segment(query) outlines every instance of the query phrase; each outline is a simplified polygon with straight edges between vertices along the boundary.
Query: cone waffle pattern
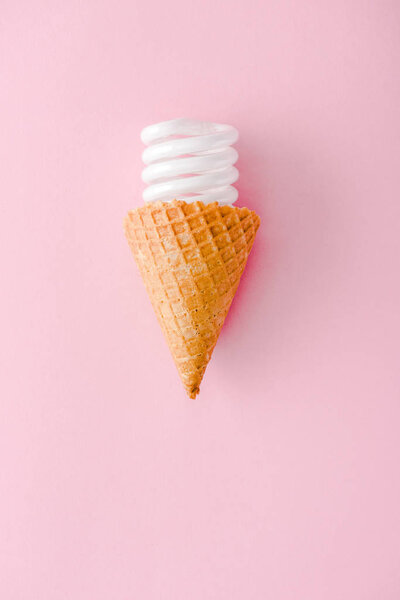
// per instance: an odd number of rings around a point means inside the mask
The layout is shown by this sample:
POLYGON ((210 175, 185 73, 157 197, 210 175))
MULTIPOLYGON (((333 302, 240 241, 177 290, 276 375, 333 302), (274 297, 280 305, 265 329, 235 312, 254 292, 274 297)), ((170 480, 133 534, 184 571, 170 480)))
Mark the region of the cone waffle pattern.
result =
POLYGON ((247 208, 221 206, 216 203, 205 205, 200 202, 189 203, 175 200, 169 203, 158 202, 149 204, 129 212, 124 222, 125 233, 173 357, 187 393, 193 399, 199 391, 199 386, 239 283, 260 222, 259 217, 247 208))

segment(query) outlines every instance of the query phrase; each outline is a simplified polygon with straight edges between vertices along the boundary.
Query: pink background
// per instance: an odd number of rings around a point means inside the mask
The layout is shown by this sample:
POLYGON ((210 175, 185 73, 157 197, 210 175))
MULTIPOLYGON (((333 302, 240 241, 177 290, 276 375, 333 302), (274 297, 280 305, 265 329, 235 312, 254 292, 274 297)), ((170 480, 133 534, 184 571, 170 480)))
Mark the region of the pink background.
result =
POLYGON ((0 418, 0 597, 5 600, 398 600, 400 596, 400 313, 400 6, 397 0, 355 1, 102 0, 2 1, 0 28, 1 109, 0 164, 1 173, 0 418), (148 123, 180 115, 232 123, 240 129, 240 202, 260 212, 263 221, 246 273, 196 402, 185 396, 122 232, 122 216, 142 200, 140 129, 148 123))

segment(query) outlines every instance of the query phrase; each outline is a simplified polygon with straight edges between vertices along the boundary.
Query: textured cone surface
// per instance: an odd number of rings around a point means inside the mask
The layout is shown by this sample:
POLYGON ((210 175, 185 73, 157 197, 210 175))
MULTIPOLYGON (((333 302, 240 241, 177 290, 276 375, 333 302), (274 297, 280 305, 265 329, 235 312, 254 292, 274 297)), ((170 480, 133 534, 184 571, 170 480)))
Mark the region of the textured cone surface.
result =
POLYGON ((185 388, 190 397, 194 398, 198 392, 201 381, 244 270, 260 221, 256 213, 246 208, 221 206, 216 203, 205 205, 200 202, 189 203, 175 200, 170 203, 155 202, 130 211, 124 221, 125 233, 185 388))

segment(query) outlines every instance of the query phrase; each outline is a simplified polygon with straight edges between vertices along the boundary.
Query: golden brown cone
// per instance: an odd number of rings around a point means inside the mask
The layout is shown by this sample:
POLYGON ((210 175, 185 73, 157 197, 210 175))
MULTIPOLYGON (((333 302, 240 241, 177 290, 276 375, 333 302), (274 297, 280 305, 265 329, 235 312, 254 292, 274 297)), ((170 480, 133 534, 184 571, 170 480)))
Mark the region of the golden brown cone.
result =
POLYGON ((205 205, 198 201, 190 203, 175 200, 169 203, 155 202, 130 211, 124 221, 125 233, 136 262, 139 268, 158 319, 162 328, 186 391, 191 398, 195 398, 208 363, 242 275, 261 220, 256 213, 246 208, 222 206, 217 203, 205 205))

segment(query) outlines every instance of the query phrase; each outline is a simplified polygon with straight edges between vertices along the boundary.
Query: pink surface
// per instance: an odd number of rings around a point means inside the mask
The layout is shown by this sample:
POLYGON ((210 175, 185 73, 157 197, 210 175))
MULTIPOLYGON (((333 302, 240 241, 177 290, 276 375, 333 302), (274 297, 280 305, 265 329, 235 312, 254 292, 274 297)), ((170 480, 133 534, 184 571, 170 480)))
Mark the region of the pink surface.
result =
POLYGON ((1 112, 0 160, 1 186, 0 515, 0 596, 2 600, 267 600, 398 600, 400 596, 400 365, 400 203, 400 5, 394 1, 215 1, 2 1, 0 26, 1 112), (245 276, 204 380, 199 401, 186 399, 122 233, 122 217, 141 200, 141 127, 174 116, 191 116, 231 123, 240 129, 240 202, 260 212, 263 221, 245 276))

